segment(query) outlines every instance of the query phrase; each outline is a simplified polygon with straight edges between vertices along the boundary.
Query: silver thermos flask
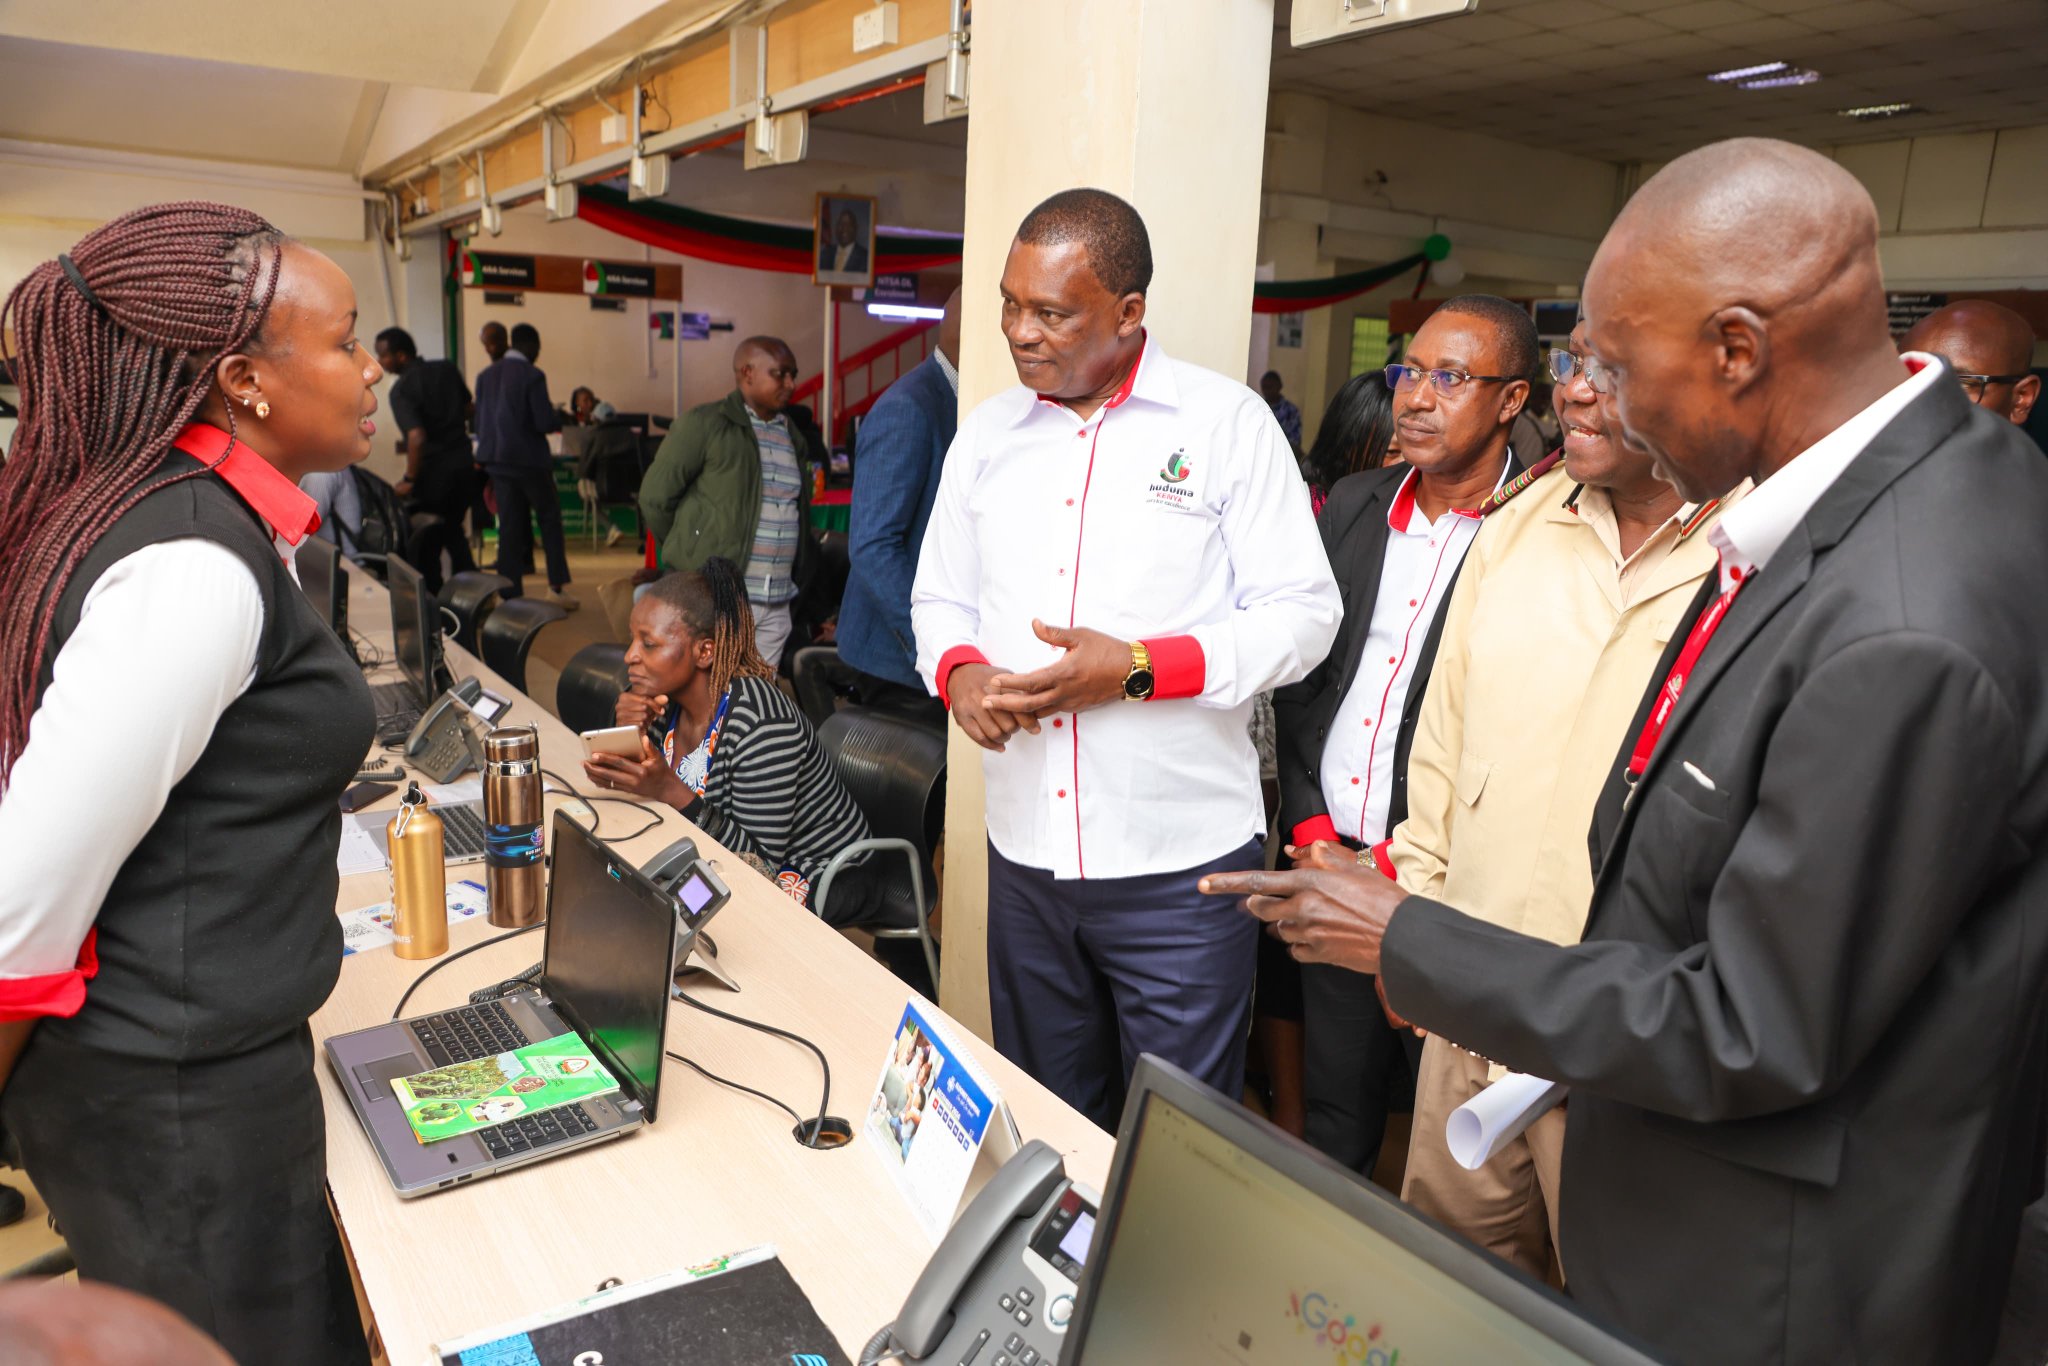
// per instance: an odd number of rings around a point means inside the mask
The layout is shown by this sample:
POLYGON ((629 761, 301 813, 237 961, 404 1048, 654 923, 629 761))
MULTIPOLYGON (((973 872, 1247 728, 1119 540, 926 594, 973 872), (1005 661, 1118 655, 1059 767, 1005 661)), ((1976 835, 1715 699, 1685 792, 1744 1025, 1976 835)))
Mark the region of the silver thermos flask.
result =
POLYGON ((489 923, 510 929, 535 924, 544 917, 545 902, 543 858, 545 829, 537 728, 495 729, 484 740, 485 759, 483 785, 489 923))

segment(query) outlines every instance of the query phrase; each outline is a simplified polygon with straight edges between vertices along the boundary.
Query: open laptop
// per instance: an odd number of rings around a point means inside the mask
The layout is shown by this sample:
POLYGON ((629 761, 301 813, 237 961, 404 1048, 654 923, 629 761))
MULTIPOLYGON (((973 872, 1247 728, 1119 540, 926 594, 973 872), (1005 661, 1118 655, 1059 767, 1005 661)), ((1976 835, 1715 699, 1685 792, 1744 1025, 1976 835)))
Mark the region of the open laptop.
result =
POLYGON ((564 813, 555 814, 542 973, 535 986, 490 1002, 379 1025, 326 1040, 325 1054, 401 1197, 422 1195, 628 1134, 655 1120, 673 964, 687 951, 700 921, 679 913, 678 896, 661 889, 564 813), (389 1083, 439 1066, 489 1056, 571 1031, 580 1036, 620 1082, 620 1092, 426 1145, 417 1140, 389 1083))
POLYGON ((341 567, 338 546, 316 534, 303 538, 295 553, 295 564, 302 590, 317 614, 334 631, 354 659, 354 650, 348 627, 347 608, 347 579, 341 567))
POLYGON ((1048 1323, 1072 1308, 1065 1344, 1043 1358, 1066 1366, 1102 1366, 1139 1361, 1242 1366, 1314 1362, 1592 1363, 1639 1366, 1655 1359, 1601 1327, 1560 1295, 1469 1245, 1335 1163, 1167 1064, 1147 1055, 1137 1066, 1118 1135, 1116 1155, 1091 1240, 1071 1221, 1085 1251, 1081 1266, 1064 1259, 1079 1288, 1070 1306, 1048 1305, 1048 1323))
POLYGON ((403 679, 371 686, 380 721, 388 725, 405 716, 415 717, 443 690, 438 607, 416 568, 395 554, 386 561, 393 634, 393 653, 403 679))

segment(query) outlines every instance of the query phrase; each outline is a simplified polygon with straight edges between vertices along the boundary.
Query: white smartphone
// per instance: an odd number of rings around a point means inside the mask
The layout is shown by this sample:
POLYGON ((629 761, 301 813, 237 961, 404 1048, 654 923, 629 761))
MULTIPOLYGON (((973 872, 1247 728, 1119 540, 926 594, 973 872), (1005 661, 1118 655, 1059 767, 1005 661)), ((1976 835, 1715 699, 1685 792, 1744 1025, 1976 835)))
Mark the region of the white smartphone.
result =
POLYGON ((643 755, 641 728, 635 726, 620 726, 582 732, 580 736, 587 759, 602 754, 637 759, 643 755))

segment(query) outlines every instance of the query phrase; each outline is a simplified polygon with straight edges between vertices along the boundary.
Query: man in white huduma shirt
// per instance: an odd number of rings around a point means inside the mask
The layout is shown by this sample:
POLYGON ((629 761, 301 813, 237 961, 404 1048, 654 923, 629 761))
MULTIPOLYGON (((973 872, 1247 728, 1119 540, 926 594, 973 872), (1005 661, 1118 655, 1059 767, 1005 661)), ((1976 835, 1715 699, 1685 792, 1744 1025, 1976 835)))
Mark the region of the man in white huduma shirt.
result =
POLYGON ((1204 905, 1195 883, 1206 871, 1257 867, 1265 819, 1248 723, 1256 694, 1303 677, 1328 651, 1342 607, 1292 455, 1265 402, 1244 385, 1168 357, 1142 328, 1152 261, 1144 223, 1127 203, 1099 190, 1057 194, 1025 217, 1002 274, 1002 325, 1022 384, 984 402, 965 418, 946 460, 911 599, 919 669, 984 755, 990 858, 988 920, 992 1020, 997 1048, 1098 1123, 1113 1127, 1136 1055, 1156 1052, 1229 1095, 1241 1089, 1257 926, 1231 906, 1204 905))

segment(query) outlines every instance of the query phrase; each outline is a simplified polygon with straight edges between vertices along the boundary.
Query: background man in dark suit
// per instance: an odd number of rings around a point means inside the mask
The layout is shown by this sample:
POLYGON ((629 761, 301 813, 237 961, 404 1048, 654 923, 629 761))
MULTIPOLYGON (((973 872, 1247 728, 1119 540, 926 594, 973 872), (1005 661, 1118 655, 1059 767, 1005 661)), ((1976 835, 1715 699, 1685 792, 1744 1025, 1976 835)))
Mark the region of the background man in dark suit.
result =
POLYGON ((860 703, 870 706, 885 704, 926 713, 943 727, 944 707, 927 694, 916 668, 916 646, 910 610, 910 594, 945 455, 958 427, 959 289, 948 299, 934 354, 887 388, 859 429, 850 512, 848 576, 836 636, 842 661, 857 672, 851 680, 860 703))
POLYGON ((1584 295, 1595 386, 1623 431, 1689 499, 1716 495, 1753 476, 1757 489, 1712 532, 1722 570, 1703 587, 1694 626, 1667 651, 1594 821, 1595 889, 1585 943, 1562 948, 1483 923, 1347 867, 1208 877, 1211 892, 1242 893, 1302 959, 1380 970, 1391 1007, 1435 1033, 1514 1068, 1570 1082, 1561 1240, 1572 1293, 1685 1361, 1984 1361, 1992 1351, 2034 1152, 2031 1101, 2048 952, 2048 574, 2037 531, 2048 516, 2048 467, 2013 425, 1971 405, 1931 356, 1898 356, 1889 339, 1870 196, 1828 158, 1781 142, 1737 139, 1676 159, 1632 198, 1595 257, 1584 295))
MULTIPOLYGON (((1473 295, 1447 301, 1416 332, 1404 365, 1389 367, 1393 417, 1406 463, 1347 476, 1334 485, 1318 524, 1343 597, 1345 613, 1332 652, 1303 681, 1275 692, 1283 827, 1297 846, 1328 840, 1355 851, 1381 844, 1405 816, 1408 751, 1440 637, 1443 609, 1479 522, 1473 510, 1543 453, 1510 450, 1510 431, 1527 401, 1537 361, 1538 335, 1528 310, 1496 297, 1473 295)), ((1356 1171, 1371 1172, 1384 1134, 1390 1088, 1406 1092, 1420 1047, 1384 1018, 1370 979, 1340 968, 1310 967, 1301 972, 1307 1140, 1356 1171)), ((1267 963, 1267 989, 1287 965, 1267 963)))
POLYGON ((475 398, 476 460, 488 475, 497 502, 500 540, 497 572, 512 582, 508 598, 523 594, 523 576, 532 570, 532 524, 537 516, 546 558, 549 591, 536 595, 572 611, 579 603, 561 591, 570 582, 558 495, 554 485, 549 434, 560 430, 561 416, 549 398, 545 374, 536 366, 541 344, 537 329, 522 322, 511 329, 509 348, 478 375, 475 398))
POLYGON ((2030 371, 2035 340, 2033 326, 2014 311, 1989 300, 1963 300, 1947 305, 1917 322, 1902 340, 1901 350, 1926 352, 1947 361, 1973 402, 2023 426, 2040 395, 2041 379, 2030 371))

